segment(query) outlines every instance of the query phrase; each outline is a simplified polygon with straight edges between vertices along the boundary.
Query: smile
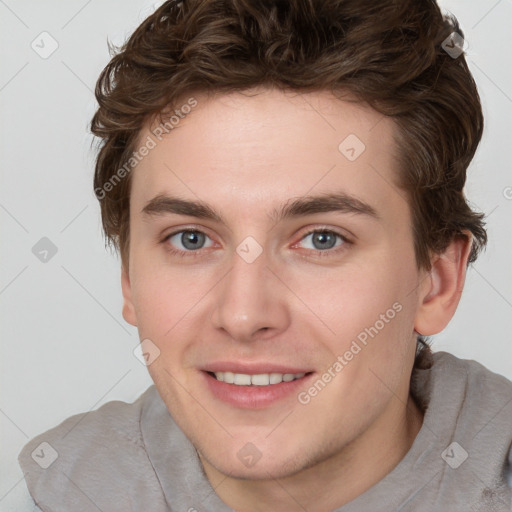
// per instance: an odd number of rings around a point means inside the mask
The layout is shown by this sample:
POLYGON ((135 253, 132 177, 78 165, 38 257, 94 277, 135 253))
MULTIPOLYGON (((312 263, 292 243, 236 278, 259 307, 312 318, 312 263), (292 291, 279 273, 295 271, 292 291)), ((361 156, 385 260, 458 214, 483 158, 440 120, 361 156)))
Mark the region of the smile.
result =
POLYGON ((228 371, 219 371, 212 374, 219 381, 240 386, 266 386, 279 384, 282 382, 290 382, 294 380, 299 379, 305 376, 305 372, 293 374, 291 373, 265 373, 250 375, 251 374, 235 373, 228 371))
POLYGON ((206 388, 213 398, 220 401, 229 406, 241 409, 264 409, 273 405, 282 404, 283 400, 290 400, 295 402, 297 394, 301 391, 314 376, 315 372, 282 373, 278 372, 260 373, 242 373, 230 371, 221 371, 203 370, 201 374, 205 380, 206 388))

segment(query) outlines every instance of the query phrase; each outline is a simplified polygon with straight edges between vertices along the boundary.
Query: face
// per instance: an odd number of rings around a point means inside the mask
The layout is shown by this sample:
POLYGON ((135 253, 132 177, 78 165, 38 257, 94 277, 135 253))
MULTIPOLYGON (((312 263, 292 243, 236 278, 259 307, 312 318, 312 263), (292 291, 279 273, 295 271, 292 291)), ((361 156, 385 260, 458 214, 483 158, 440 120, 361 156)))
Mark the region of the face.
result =
POLYGON ((157 143, 132 173, 129 272, 123 272, 124 318, 138 327, 141 340, 148 340, 156 357, 147 368, 171 414, 208 464, 233 477, 253 479, 291 475, 343 452, 349 445, 388 422, 399 404, 406 401, 415 348, 414 326, 418 308, 418 284, 422 278, 415 261, 410 211, 403 191, 398 188, 394 124, 371 109, 335 98, 326 92, 299 94, 263 89, 252 95, 236 93, 209 98, 196 96, 198 106, 159 142, 147 126, 140 139, 154 138, 157 143))

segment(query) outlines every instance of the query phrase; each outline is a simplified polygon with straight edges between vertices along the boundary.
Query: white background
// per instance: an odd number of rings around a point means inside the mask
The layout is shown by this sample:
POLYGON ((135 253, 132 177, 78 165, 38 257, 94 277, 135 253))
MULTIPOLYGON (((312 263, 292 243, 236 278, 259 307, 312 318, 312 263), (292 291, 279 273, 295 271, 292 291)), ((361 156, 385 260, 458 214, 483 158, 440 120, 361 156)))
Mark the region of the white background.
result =
MULTIPOLYGON (((131 353, 138 342, 137 332, 121 317, 120 266, 118 258, 105 250, 100 227, 99 207, 92 190, 94 153, 87 127, 96 107, 93 91, 97 77, 109 60, 106 38, 119 45, 154 8, 150 2, 111 0, 34 1, 0 0, 1 65, 0 70, 0 156, 1 160, 0 221, 2 238, 0 276, 1 327, 0 418, 2 444, 0 475, 0 510, 6 508, 23 478, 16 460, 20 448, 31 438, 73 414, 94 409, 111 400, 132 401, 152 383, 146 369, 131 353), (30 46, 42 31, 48 31, 60 46, 48 59, 42 59, 30 46), (59 250, 46 264, 36 258, 31 249, 43 237, 48 237, 59 250)), ((458 312, 448 328, 435 339, 434 350, 447 350, 463 358, 476 359, 494 371, 512 379, 512 231, 509 224, 512 217, 512 69, 510 65, 512 0, 445 0, 440 4, 458 16, 466 36, 468 60, 482 97, 486 122, 485 136, 469 172, 467 194, 474 205, 488 215, 489 246, 468 274, 466 288, 458 312)))

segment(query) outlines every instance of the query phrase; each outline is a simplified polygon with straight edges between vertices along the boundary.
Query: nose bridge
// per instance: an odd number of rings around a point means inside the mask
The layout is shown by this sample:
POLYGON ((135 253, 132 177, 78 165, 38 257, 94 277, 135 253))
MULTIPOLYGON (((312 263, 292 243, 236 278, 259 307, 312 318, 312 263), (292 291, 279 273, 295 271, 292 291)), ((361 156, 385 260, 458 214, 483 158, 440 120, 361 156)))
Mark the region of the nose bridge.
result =
POLYGON ((275 279, 272 273, 268 269, 268 255, 255 240, 249 237, 239 244, 232 256, 230 271, 222 281, 214 306, 212 317, 213 325, 226 331, 235 339, 241 341, 249 341, 258 331, 279 330, 285 328, 288 320, 288 316, 282 296, 271 281, 275 279))

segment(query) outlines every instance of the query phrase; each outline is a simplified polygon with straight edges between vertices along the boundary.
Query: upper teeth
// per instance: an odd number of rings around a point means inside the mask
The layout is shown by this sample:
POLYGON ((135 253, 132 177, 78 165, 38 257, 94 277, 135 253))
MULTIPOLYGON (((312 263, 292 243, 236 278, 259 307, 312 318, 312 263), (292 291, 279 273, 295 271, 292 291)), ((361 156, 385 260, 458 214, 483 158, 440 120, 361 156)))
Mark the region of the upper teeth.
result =
POLYGON ((250 374, 243 374, 226 371, 227 372, 215 372, 215 376, 217 380, 236 385, 251 385, 262 386, 276 384, 283 382, 289 382, 296 379, 301 378, 306 374, 302 373, 293 374, 289 373, 285 374, 277 373, 249 375, 250 374))

